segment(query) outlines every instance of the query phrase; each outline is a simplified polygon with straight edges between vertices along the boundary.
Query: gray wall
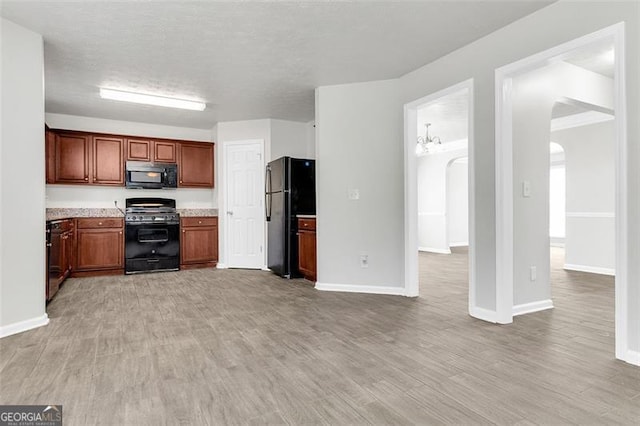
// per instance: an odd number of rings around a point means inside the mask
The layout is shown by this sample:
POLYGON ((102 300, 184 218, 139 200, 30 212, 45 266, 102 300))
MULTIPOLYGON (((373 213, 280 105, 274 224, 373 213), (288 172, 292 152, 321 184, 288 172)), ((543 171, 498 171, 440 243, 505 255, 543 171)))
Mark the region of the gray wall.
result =
POLYGON ((398 80, 365 83, 323 87, 316 90, 317 192, 317 236, 318 282, 327 285, 340 285, 402 288, 403 262, 403 239, 402 108, 398 98, 398 80), (361 268, 359 260, 361 253, 369 256, 369 268, 361 268), (359 190, 360 200, 351 200, 348 196, 350 190, 359 190))
POLYGON ((43 56, 43 40, 41 36, 14 24, 2 18, 1 22, 1 92, 0 199, 0 336, 11 331, 46 324, 45 303, 45 181, 43 56))

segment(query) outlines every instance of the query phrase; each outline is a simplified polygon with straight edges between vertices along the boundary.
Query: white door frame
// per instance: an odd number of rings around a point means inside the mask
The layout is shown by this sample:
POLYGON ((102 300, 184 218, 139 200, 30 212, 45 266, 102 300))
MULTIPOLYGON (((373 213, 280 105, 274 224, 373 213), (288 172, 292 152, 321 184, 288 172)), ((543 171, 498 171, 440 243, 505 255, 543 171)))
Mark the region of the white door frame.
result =
POLYGON ((628 347, 628 319, 627 315, 628 273, 628 217, 627 213, 628 179, 626 160, 628 147, 627 136, 626 89, 625 66, 625 26, 622 22, 497 69, 495 73, 496 133, 495 171, 496 175, 496 315, 499 323, 511 323, 513 319, 513 189, 512 86, 513 78, 519 75, 562 59, 576 49, 604 40, 612 40, 615 47, 615 65, 614 94, 616 143, 615 141, 616 193, 615 213, 616 217, 616 267, 615 290, 615 354, 616 358, 630 362, 635 359, 628 347))
POLYGON ((472 78, 404 105, 404 149, 405 153, 404 164, 405 171, 404 176, 404 261, 404 276, 405 296, 412 297, 417 297, 419 293, 418 264, 418 247, 417 166, 417 161, 415 150, 418 135, 417 128, 417 111, 420 106, 462 90, 467 89, 469 102, 468 125, 468 140, 467 144, 469 161, 468 168, 469 242, 469 311, 472 316, 477 316, 475 308, 476 300, 476 260, 475 237, 475 200, 474 107, 474 83, 472 78))
MULTIPOLYGON (((220 261, 217 268, 224 269, 229 267, 227 259, 229 251, 229 223, 227 220, 228 193, 227 192, 228 176, 227 175, 228 171, 226 165, 228 153, 228 146, 234 146, 252 144, 260 144, 263 169, 266 167, 265 150, 265 143, 264 139, 248 139, 244 140, 221 141, 221 174, 223 177, 220 187, 221 194, 218 196, 221 201, 219 212, 219 221, 220 239, 222 242, 221 246, 225 250, 220 256, 220 261)), ((266 224, 263 220, 262 225, 263 269, 266 269, 266 224)), ((261 188, 264 188, 264 172, 260 175, 261 188)), ((264 199, 261 201, 264 203, 264 199)))

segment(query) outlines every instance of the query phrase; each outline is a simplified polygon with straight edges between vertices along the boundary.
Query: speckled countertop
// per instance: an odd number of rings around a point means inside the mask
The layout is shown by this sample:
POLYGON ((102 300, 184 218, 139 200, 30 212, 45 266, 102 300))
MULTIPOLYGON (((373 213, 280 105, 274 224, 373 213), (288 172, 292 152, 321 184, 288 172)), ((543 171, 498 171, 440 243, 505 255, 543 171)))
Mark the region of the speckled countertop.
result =
MULTIPOLYGON (((123 215, 118 209, 112 208, 46 208, 46 220, 48 221, 68 218, 89 217, 123 217, 123 215)), ((184 217, 191 217, 214 216, 218 215, 218 209, 177 209, 179 214, 184 217)))

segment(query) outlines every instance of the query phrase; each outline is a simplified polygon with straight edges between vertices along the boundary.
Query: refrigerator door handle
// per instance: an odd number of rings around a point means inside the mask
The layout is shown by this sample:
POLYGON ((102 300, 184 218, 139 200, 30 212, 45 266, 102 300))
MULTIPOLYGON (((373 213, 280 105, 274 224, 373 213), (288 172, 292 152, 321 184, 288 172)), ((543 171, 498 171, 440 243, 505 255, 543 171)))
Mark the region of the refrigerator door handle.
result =
POLYGON ((272 200, 271 193, 271 167, 267 164, 265 175, 265 213, 267 223, 271 220, 271 204, 272 200))
POLYGON ((265 212, 266 220, 268 223, 271 219, 271 208, 272 198, 270 193, 266 193, 265 196, 265 212))

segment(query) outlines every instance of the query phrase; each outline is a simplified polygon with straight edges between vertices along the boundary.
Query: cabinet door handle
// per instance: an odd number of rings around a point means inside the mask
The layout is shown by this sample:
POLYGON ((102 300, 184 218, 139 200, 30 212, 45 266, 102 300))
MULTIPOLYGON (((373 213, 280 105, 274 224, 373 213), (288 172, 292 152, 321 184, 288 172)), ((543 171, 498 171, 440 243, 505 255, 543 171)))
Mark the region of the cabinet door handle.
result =
POLYGON ((100 226, 104 224, 101 222, 99 222, 98 225, 100 225, 100 226))
POLYGON ((89 180, 88 176, 83 179, 86 181, 88 181, 89 180))
POLYGON ((180 180, 180 184, 184 183, 182 182, 184 181, 180 180))
POLYGON ((124 233, 121 231, 118 233, 121 235, 124 233))
POLYGON ((181 231, 184 233, 186 233, 186 230, 181 231))

